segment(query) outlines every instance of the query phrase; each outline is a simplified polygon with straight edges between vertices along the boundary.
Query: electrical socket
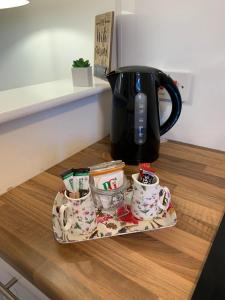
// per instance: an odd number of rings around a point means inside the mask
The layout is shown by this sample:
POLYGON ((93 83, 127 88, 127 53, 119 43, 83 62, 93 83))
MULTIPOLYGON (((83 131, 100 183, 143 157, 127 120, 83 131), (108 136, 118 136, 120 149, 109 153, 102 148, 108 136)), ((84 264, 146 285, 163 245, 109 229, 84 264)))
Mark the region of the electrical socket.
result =
MULTIPOLYGON (((165 73, 173 79, 178 88, 181 95, 182 101, 182 102, 191 104, 191 93, 192 89, 193 75, 191 72, 187 71, 165 71, 164 69, 164 73, 165 73)), ((160 88, 159 91, 159 100, 162 101, 166 101, 170 100, 170 97, 168 93, 164 88, 160 88)))

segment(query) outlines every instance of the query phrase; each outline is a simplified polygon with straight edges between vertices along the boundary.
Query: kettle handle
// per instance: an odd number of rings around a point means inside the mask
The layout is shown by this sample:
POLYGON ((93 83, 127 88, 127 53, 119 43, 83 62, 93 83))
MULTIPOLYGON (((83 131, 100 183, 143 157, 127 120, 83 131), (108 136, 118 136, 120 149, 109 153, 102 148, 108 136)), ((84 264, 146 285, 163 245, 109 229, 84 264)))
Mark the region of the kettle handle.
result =
POLYGON ((169 117, 165 122, 165 123, 160 126, 160 135, 161 135, 165 134, 168 130, 172 128, 177 121, 180 115, 182 107, 182 101, 180 93, 177 87, 174 83, 171 77, 160 71, 158 74, 160 83, 160 86, 162 86, 166 89, 169 94, 171 98, 172 104, 172 108, 171 113, 169 117))

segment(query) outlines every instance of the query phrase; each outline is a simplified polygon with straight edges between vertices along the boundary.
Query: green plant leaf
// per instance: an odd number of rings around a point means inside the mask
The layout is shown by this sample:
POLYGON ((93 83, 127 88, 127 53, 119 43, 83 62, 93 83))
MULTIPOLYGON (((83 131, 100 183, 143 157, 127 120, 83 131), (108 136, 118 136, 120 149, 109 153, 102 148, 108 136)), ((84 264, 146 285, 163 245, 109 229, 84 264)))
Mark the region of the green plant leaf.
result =
POLYGON ((77 59, 79 60, 74 60, 72 66, 74 68, 80 68, 89 67, 90 65, 90 64, 89 60, 85 60, 82 58, 77 59))

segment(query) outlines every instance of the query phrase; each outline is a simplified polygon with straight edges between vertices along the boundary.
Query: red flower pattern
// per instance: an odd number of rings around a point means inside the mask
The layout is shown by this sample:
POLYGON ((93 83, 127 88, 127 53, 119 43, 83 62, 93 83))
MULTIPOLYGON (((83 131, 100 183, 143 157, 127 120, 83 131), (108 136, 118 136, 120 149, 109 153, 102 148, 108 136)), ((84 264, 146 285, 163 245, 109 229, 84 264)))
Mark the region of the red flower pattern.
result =
POLYGON ((119 216, 119 220, 122 221, 130 223, 137 224, 139 223, 139 220, 132 214, 130 206, 127 206, 127 210, 129 211, 128 214, 127 214, 123 216, 124 213, 125 213, 125 209, 124 207, 118 208, 117 213, 118 216, 122 215, 120 218, 119 216))
POLYGON ((97 214, 97 223, 102 223, 108 221, 109 219, 113 219, 114 218, 110 215, 107 215, 107 214, 103 216, 98 216, 97 214))
POLYGON ((173 206, 171 202, 170 202, 168 207, 167 210, 168 212, 173 206))

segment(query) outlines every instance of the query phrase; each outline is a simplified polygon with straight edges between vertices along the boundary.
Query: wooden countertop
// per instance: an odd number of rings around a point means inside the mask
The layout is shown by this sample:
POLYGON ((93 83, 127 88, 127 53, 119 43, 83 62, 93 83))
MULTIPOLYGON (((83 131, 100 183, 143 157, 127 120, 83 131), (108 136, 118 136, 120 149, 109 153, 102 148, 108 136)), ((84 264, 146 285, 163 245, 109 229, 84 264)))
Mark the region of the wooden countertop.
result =
MULTIPOLYGON (((178 215, 178 223, 175 227, 153 232, 141 233, 75 244, 61 245, 56 242, 53 237, 51 216, 52 204, 61 181, 57 176, 63 171, 71 167, 79 167, 110 160, 108 139, 104 139, 12 190, 0 197, 0 256, 52 299, 142 299, 190 299, 201 271, 212 241, 224 212, 225 206, 225 153, 205 149, 172 142, 161 144, 161 154, 159 160, 153 164, 157 171, 161 184, 169 187, 172 193, 172 199, 178 215)), ((126 167, 127 174, 135 173, 138 167, 126 167)))

